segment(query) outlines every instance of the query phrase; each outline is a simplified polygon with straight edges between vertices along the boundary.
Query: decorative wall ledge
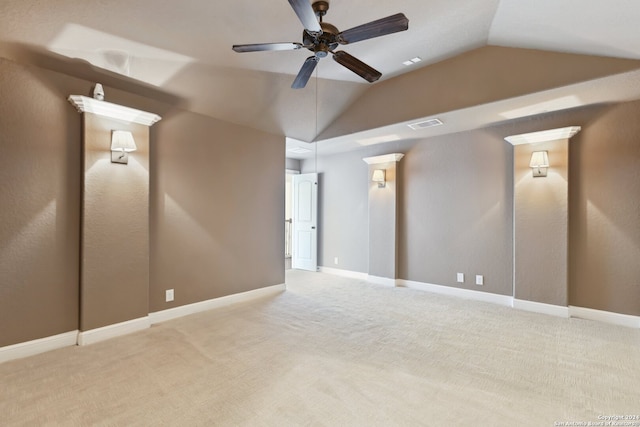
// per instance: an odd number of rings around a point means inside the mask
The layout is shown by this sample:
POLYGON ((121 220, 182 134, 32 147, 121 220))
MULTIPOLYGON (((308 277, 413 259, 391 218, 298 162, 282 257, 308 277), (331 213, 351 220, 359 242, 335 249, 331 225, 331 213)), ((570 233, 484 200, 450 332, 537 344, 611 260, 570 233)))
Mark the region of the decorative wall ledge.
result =
POLYGON ((379 156, 363 158, 363 161, 370 165, 375 164, 379 164, 393 162, 397 162, 401 160, 404 156, 404 154, 398 153, 394 153, 390 154, 384 155, 379 156))
POLYGON ((536 143, 560 140, 569 139, 579 132, 582 128, 579 126, 573 126, 569 127, 561 128, 523 134, 508 136, 504 138, 505 140, 513 145, 529 144, 536 143))
POLYGON ((68 99, 80 113, 91 113, 110 118, 143 125, 150 126, 162 119, 159 115, 116 104, 111 103, 80 95, 70 95, 68 99))

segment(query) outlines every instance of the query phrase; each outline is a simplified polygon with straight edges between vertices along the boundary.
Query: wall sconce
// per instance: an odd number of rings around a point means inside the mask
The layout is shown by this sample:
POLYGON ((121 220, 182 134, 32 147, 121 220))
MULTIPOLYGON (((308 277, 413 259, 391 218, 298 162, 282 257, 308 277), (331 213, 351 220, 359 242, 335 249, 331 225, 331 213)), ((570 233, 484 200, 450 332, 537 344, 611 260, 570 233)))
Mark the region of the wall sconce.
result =
POLYGON ((537 151, 532 153, 530 164, 531 169, 532 167, 533 177, 546 177, 549 165, 548 152, 546 151, 537 151))
POLYGON ((111 149, 111 162, 114 163, 128 164, 128 153, 131 152, 136 151, 137 148, 133 136, 131 132, 128 131, 112 130, 111 149))
POLYGON ((385 170, 383 169, 377 169, 373 171, 372 180, 373 182, 377 182, 378 184, 378 188, 384 188, 386 185, 385 174, 385 170))

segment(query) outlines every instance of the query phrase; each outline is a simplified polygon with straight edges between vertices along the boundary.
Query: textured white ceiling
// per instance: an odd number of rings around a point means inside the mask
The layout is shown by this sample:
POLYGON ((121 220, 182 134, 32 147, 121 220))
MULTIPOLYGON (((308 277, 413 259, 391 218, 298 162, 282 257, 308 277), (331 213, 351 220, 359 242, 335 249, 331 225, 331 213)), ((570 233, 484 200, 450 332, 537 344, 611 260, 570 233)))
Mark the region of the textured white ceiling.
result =
MULTIPOLYGON (((47 2, 39 0, 0 0, 0 49, 7 46, 48 51, 53 55, 83 59, 95 65, 147 83, 187 101, 186 107, 199 113, 306 141, 312 140, 371 86, 329 58, 325 58, 317 68, 318 94, 313 78, 306 89, 295 91, 288 88, 305 58, 311 54, 307 51, 236 53, 231 50, 232 44, 291 41, 301 41, 302 26, 286 0, 185 0, 178 2, 162 2, 155 0, 64 0, 47 2), (312 115, 317 106, 323 113, 316 122, 312 115)), ((400 0, 394 1, 332 0, 325 20, 343 30, 402 11, 409 19, 409 31, 340 47, 383 73, 382 81, 487 44, 640 59, 640 2, 636 0, 400 0), (421 63, 406 68, 401 62, 416 56, 423 58, 421 63)), ((5 48, 0 54, 9 56, 5 48)))
MULTIPOLYGON (((228 0, 213 2, 186 0, 179 2, 159 2, 155 0, 111 1, 88 0, 83 1, 45 2, 33 0, 3 0, 0 5, 1 17, 0 37, 6 41, 14 41, 64 50, 64 54, 94 61, 100 51, 116 49, 129 52, 139 65, 132 65, 131 72, 146 82, 144 62, 156 59, 146 51, 156 49, 187 57, 212 66, 236 68, 296 75, 309 51, 235 53, 230 48, 234 44, 292 41, 299 42, 302 37, 302 26, 287 1, 228 0)), ((362 0, 347 1, 333 1, 324 20, 343 30, 400 12, 406 13, 410 21, 409 31, 340 47, 382 72, 384 78, 412 70, 402 65, 403 61, 420 55, 426 64, 485 44, 499 0, 447 0, 379 2, 375 5, 362 0)), ((320 78, 362 82, 360 78, 328 58, 319 69, 320 78)))
POLYGON ((534 1, 518 0, 503 0, 492 23, 489 35, 489 44, 516 47, 532 48, 544 50, 636 59, 640 59, 640 3, 636 0, 538 0, 534 1))

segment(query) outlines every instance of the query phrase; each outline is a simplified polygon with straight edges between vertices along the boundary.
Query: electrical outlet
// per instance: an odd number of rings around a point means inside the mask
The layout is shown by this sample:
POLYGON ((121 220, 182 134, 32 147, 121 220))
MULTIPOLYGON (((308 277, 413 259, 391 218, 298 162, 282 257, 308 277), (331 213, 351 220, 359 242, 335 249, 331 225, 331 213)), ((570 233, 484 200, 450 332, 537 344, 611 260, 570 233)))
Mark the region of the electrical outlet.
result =
POLYGON ((334 264, 337 265, 339 264, 338 259, 338 257, 334 257, 334 264))
POLYGON ((174 301, 174 289, 170 289, 165 291, 165 301, 168 302, 174 301))
POLYGON ((476 285, 483 285, 483 275, 476 275, 476 285))
POLYGON ((457 282, 460 283, 464 283, 464 273, 457 273, 457 282))

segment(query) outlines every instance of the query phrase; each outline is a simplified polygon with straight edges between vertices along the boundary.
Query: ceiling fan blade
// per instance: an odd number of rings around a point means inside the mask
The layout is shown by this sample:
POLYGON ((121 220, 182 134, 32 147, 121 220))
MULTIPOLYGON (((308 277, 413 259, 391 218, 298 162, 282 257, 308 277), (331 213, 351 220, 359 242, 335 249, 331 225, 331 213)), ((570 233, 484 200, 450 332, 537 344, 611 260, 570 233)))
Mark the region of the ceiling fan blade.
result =
POLYGON ((273 51, 296 50, 302 48, 303 46, 301 43, 291 42, 289 43, 271 43, 249 44, 233 45, 232 49, 237 52, 245 52, 268 51, 273 51))
POLYGON ((316 56, 312 56, 307 58, 295 79, 291 87, 291 88, 296 89, 300 89, 305 87, 312 74, 316 67, 318 63, 318 59, 316 56))
POLYGON ((364 24, 341 32, 339 35, 338 39, 341 44, 348 44, 385 35, 407 30, 409 20, 402 12, 394 15, 364 24))
POLYGON ((333 52, 333 59, 337 62, 361 77, 371 83, 376 81, 380 78, 382 74, 368 65, 344 51, 339 51, 337 52, 333 52))
POLYGON ((312 7, 308 0, 289 0, 289 3, 295 12, 302 24, 305 29, 311 32, 316 33, 322 33, 322 30, 318 20, 312 7))

